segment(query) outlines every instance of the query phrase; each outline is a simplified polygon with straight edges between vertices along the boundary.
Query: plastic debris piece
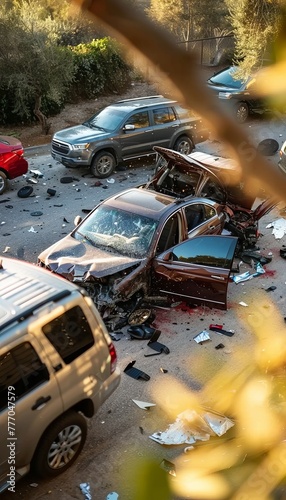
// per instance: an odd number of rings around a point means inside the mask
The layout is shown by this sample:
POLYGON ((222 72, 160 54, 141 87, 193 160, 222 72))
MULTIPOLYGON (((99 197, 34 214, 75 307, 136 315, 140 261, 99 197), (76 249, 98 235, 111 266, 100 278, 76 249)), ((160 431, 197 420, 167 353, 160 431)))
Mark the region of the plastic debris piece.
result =
POLYGON ((205 330, 203 330, 203 331, 196 335, 193 339, 194 340, 198 343, 202 343, 206 341, 210 340, 210 338, 209 333, 205 330))
POLYGON ((128 364, 124 370, 125 373, 133 378, 137 379, 141 379, 146 381, 150 380, 150 376, 144 372, 136 368, 134 368, 134 364, 137 362, 134 360, 128 364))
POLYGON ((265 271, 262 266, 260 262, 257 262, 255 265, 255 269, 256 269, 255 273, 252 273, 252 274, 248 271, 239 275, 234 276, 232 277, 233 281, 237 284, 241 282, 249 280, 261 275, 265 273, 265 271))
POLYGON ((140 409, 147 410, 151 407, 156 406, 156 405, 157 404, 151 403, 146 402, 133 399, 132 401, 137 405, 140 409))
POLYGON ((168 373, 168 370, 161 367, 160 366, 160 371, 163 373, 168 373))
MULTIPOLYGON (((48 188, 47 190, 47 194, 51 195, 49 196, 54 196, 56 194, 56 190, 51 188, 48 188)), ((55 204, 54 206, 56 206, 55 204)))
POLYGON ((176 473, 175 464, 165 459, 163 459, 160 464, 160 467, 166 471, 171 475, 175 477, 176 477, 176 473))
POLYGON ((220 328, 220 325, 210 324, 209 328, 210 330, 215 332, 219 334, 225 335, 230 337, 234 335, 235 332, 232 330, 227 330, 220 328))
POLYGON ((28 231, 28 232, 37 233, 37 232, 32 225, 31 227, 28 231))
POLYGON ((274 291, 277 287, 273 285, 274 286, 271 286, 264 290, 267 292, 274 291))
POLYGON ((113 178, 109 178, 111 179, 107 179, 107 182, 111 184, 115 183, 115 179, 113 178))
POLYGON ((34 177, 38 178, 42 178, 43 176, 42 172, 39 170, 30 170, 30 172, 34 177))
POLYGON ((118 500, 119 496, 116 492, 112 492, 108 494, 106 498, 106 500, 118 500))
POLYGON ((161 354, 162 353, 169 354, 170 352, 169 348, 163 344, 158 342, 157 341, 161 333, 161 331, 156 329, 153 334, 147 345, 152 349, 161 354))
POLYGON ((31 212, 30 215, 33 216, 39 216, 43 215, 43 212, 39 211, 34 211, 36 212, 31 212))
POLYGON ((248 307, 248 303, 247 305, 246 303, 242 301, 238 303, 241 304, 239 305, 246 307, 248 307))
POLYGON ((234 422, 225 416, 208 410, 199 414, 197 411, 188 409, 177 416, 176 421, 172 424, 170 424, 166 431, 155 433, 148 437, 160 444, 167 445, 194 444, 198 441, 205 441, 209 440, 211 436, 221 436, 227 432, 234 424, 234 422))
POLYGON ((3 253, 7 253, 11 248, 10 246, 6 246, 4 250, 3 249, 3 253))
POLYGON ((90 484, 88 483, 81 483, 80 485, 80 489, 83 494, 84 494, 84 498, 87 500, 92 500, 92 497, 90 491, 90 484))
POLYGON ((215 349, 218 349, 216 350, 221 349, 225 347, 224 344, 221 343, 219 344, 216 346, 215 345, 215 349))
POLYGON ((30 483, 30 486, 35 488, 38 487, 38 483, 30 483))

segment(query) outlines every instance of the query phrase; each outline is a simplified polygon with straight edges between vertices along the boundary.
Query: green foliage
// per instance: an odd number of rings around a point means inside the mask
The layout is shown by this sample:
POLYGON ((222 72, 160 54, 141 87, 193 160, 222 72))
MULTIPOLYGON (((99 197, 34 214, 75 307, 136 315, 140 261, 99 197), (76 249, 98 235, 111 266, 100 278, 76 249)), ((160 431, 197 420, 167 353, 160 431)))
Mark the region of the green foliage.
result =
POLYGON ((249 75, 253 69, 261 67, 265 62, 269 62, 271 52, 270 47, 274 42, 278 34, 281 16, 281 12, 280 8, 281 4, 280 0, 226 0, 229 9, 231 25, 232 24, 236 40, 236 45, 235 58, 240 68, 240 74, 237 76, 249 75))
POLYGON ((155 21, 163 25, 173 33, 179 41, 185 41, 198 38, 213 36, 215 27, 223 29, 230 27, 226 16, 227 12, 226 3, 222 0, 212 0, 211 9, 209 0, 151 0, 149 9, 147 9, 148 15, 155 21))
POLYGON ((75 69, 74 81, 70 92, 71 98, 77 97, 87 99, 93 98, 99 95, 121 92, 130 84, 131 74, 131 70, 127 63, 122 59, 118 45, 109 36, 102 39, 95 40, 87 44, 82 44, 71 48, 75 69))

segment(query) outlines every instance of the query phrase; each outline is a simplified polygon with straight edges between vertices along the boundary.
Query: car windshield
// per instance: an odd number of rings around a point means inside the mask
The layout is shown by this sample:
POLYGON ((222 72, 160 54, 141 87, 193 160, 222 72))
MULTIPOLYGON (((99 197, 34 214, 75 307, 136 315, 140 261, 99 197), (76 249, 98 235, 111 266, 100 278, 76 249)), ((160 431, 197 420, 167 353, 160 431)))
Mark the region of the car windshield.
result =
POLYGON ((149 218, 122 210, 104 206, 100 206, 82 223, 78 230, 75 231, 74 236, 77 239, 84 240, 97 248, 117 253, 128 257, 145 258, 157 226, 157 222, 149 218))
POLYGON ((126 111, 119 109, 115 107, 109 106, 98 113, 85 122, 84 125, 88 126, 92 128, 97 128, 106 131, 112 131, 116 130, 123 121, 126 116, 126 111))
POLYGON ((209 79, 209 82, 214 85, 219 85, 232 88, 239 89, 242 87, 245 82, 243 80, 235 78, 236 69, 235 68, 231 68, 217 74, 213 76, 209 79))

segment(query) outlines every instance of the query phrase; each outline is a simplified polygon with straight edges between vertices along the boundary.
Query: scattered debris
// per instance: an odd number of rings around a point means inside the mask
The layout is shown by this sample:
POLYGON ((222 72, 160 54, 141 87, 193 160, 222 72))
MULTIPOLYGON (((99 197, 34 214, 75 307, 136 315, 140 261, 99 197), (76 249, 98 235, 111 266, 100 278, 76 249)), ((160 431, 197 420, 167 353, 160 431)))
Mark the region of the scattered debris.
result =
POLYGON ((127 331, 133 339, 142 340, 152 339, 151 338, 155 331, 155 328, 150 327, 146 325, 143 324, 140 326, 133 325, 128 328, 127 331))
POLYGON ((219 344, 216 346, 215 345, 215 349, 218 349, 216 350, 221 349, 225 347, 224 344, 221 343, 219 344))
POLYGON ((265 271, 262 266, 260 262, 259 262, 255 264, 256 272, 251 274, 249 271, 246 271, 246 272, 239 275, 232 276, 232 280, 237 284, 242 282, 245 281, 253 279, 255 277, 257 277, 265 273, 265 271))
POLYGON ((115 179, 113 178, 109 178, 108 180, 107 178, 107 182, 111 184, 115 183, 115 179))
POLYGON ((190 444, 194 444, 198 441, 205 441, 209 440, 211 436, 221 436, 227 432, 234 424, 234 422, 228 418, 222 415, 213 412, 207 411, 201 414, 194 410, 186 410, 179 415, 173 424, 170 424, 166 431, 155 433, 148 437, 160 444, 169 445, 190 444))
POLYGON ((106 498, 106 500, 118 500, 119 496, 116 492, 112 492, 108 494, 106 498))
POLYGON ((56 190, 51 188, 48 188, 47 190, 47 194, 49 194, 51 196, 55 196, 56 192, 56 190))
POLYGON ((21 198, 25 198, 29 197, 32 193, 33 191, 33 187, 31 186, 25 186, 18 190, 17 195, 17 196, 21 198))
POLYGON ((140 409, 147 410, 151 407, 156 406, 156 404, 145 402, 133 399, 132 401, 137 405, 140 409))
POLYGON ((264 290, 267 292, 274 291, 277 287, 273 285, 274 286, 271 286, 264 290))
POLYGON ((125 373, 133 378, 138 379, 142 379, 146 381, 150 380, 150 376, 144 372, 136 368, 134 368, 134 363, 135 365, 136 361, 133 361, 129 363, 124 370, 125 373))
POLYGON ((222 329, 222 325, 220 325, 210 324, 209 328, 210 330, 215 332, 216 333, 224 335, 231 337, 233 336, 235 332, 232 330, 226 330, 222 329))
POLYGON ((43 215, 43 212, 39 211, 34 211, 36 212, 31 212, 30 215, 33 216, 39 216, 43 215))
POLYGON ((276 220, 270 223, 265 227, 268 228, 273 228, 272 233, 275 237, 275 239, 281 239, 286 233, 286 220, 283 218, 279 218, 281 219, 276 219, 276 220))
POLYGON ((265 156, 271 156, 275 155, 279 148, 279 144, 275 139, 271 139, 269 138, 263 140, 258 144, 257 149, 259 153, 265 156))
POLYGON ((169 348, 163 344, 158 342, 157 341, 161 333, 161 331, 156 329, 153 334, 150 340, 147 345, 152 349, 161 354, 162 353, 169 354, 170 352, 169 348))
POLYGON ((150 318, 153 313, 151 309, 137 309, 131 313, 128 318, 128 324, 131 325, 142 325, 142 324, 147 322, 148 321, 152 322, 150 318))
POLYGON ((161 367, 160 366, 160 371, 163 373, 168 373, 168 370, 161 367))
POLYGON ((175 464, 165 459, 164 458, 160 464, 160 467, 166 471, 171 475, 175 477, 176 477, 176 473, 175 464))
POLYGON ((30 173, 36 178, 41 178, 43 177, 43 173, 39 170, 30 170, 30 173))
POLYGON ((209 333, 205 330, 203 330, 203 331, 196 335, 193 339, 196 342, 201 344, 206 341, 210 340, 210 338, 209 333))
POLYGON ((282 245, 282 248, 280 250, 280 256, 285 259, 286 259, 286 245, 282 245))
POLYGON ((81 483, 80 485, 80 489, 82 493, 83 493, 86 500, 92 500, 92 497, 90 491, 90 484, 88 483, 81 483))
POLYGON ((248 307, 248 303, 247 305, 246 303, 242 301, 238 303, 241 304, 239 305, 246 307, 248 307))
POLYGON ((28 231, 28 232, 37 233, 37 232, 32 225, 31 227, 28 231))
POLYGON ((67 184, 67 183, 71 183, 75 181, 79 181, 80 180, 74 177, 65 176, 65 177, 60 178, 60 183, 67 184))
POLYGON ((12 248, 10 246, 6 246, 4 250, 3 249, 3 253, 5 253, 10 252, 8 251, 12 248))

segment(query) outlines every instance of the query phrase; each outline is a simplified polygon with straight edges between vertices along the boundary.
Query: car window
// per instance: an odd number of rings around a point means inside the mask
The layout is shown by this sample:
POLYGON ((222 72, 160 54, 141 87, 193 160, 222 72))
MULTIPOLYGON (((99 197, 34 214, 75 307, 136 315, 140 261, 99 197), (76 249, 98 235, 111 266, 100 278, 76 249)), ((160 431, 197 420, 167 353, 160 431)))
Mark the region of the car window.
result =
POLYGON ((161 253, 171 247, 179 243, 179 223, 178 216, 179 215, 175 214, 167 220, 163 228, 158 242, 157 249, 157 253, 161 253))
POLYGON ((204 208, 205 207, 201 204, 192 204, 192 205, 185 207, 185 212, 187 223, 188 228, 188 232, 195 228, 204 222, 206 219, 204 208))
POLYGON ((70 363, 87 350, 94 345, 94 338, 90 326, 84 313, 80 307, 76 306, 45 325, 42 328, 45 335, 58 352, 63 360, 66 364, 70 363))
POLYGON ((143 111, 145 112, 139 112, 132 115, 128 118, 125 124, 125 125, 130 124, 135 126, 135 129, 144 128, 150 126, 148 111, 143 111))
POLYGON ((163 107, 165 108, 154 109, 153 112, 153 118, 155 125, 168 123, 176 120, 176 117, 173 109, 169 107, 163 107))
POLYGON ((7 408, 7 391, 9 386, 14 387, 15 399, 19 399, 36 387, 49 380, 49 373, 46 367, 41 361, 33 347, 29 342, 24 342, 0 356, 0 410, 7 408))
POLYGON ((208 266, 219 268, 230 269, 232 261, 233 253, 232 249, 233 247, 233 239, 229 239, 218 236, 216 237, 208 236, 206 237, 199 237, 187 240, 175 248, 172 253, 173 260, 182 262, 183 263, 195 264, 204 266, 208 266))
POLYGON ((125 111, 111 106, 104 109, 97 114, 92 117, 83 124, 89 127, 106 131, 112 131, 116 130, 123 121, 126 115, 125 111))

